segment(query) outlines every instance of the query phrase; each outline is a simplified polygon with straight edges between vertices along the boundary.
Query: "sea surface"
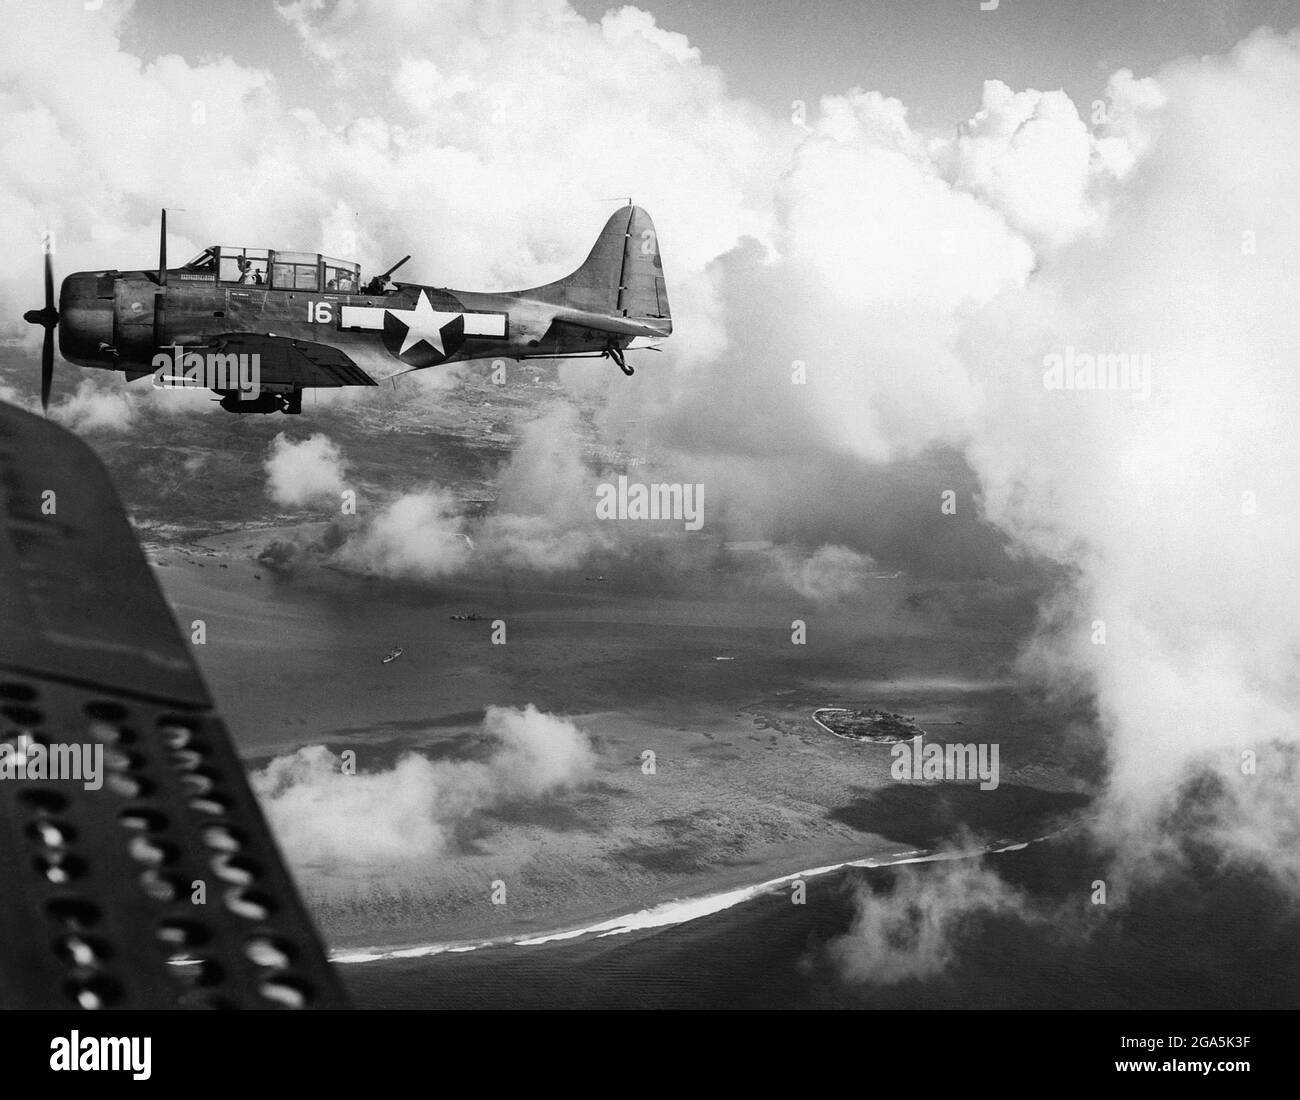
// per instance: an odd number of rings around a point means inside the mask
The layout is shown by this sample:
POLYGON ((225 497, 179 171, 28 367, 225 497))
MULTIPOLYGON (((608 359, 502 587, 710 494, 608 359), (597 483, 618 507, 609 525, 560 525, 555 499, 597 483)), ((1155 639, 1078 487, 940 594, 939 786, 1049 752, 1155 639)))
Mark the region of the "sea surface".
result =
MULTIPOLYGON (((975 912, 959 924, 949 964, 938 972, 889 984, 850 981, 832 962, 827 946, 850 930, 856 889, 891 890, 898 868, 846 869, 807 880, 806 904, 791 904, 789 889, 772 890, 693 919, 625 932, 368 961, 340 962, 339 971, 357 1007, 444 1009, 541 1008, 610 1009, 662 1008, 1085 1009, 1279 1009, 1300 1007, 1300 909, 1262 873, 1204 868, 1164 879, 1099 912, 1091 903, 1088 884, 1104 873, 1104 863, 1079 839, 1057 839, 985 857, 983 866, 1025 897, 1028 909, 1048 919, 975 912)), ((943 863, 913 864, 920 875, 944 874, 943 863)))

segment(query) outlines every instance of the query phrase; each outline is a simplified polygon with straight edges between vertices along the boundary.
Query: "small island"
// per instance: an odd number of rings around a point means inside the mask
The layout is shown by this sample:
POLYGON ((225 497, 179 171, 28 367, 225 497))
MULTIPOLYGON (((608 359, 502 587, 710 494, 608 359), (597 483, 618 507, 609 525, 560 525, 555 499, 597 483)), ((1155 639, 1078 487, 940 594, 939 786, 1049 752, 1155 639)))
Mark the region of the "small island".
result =
POLYGON ((823 707, 813 712, 814 721, 824 729, 836 736, 849 740, 888 744, 903 742, 925 734, 909 716, 872 708, 823 707))

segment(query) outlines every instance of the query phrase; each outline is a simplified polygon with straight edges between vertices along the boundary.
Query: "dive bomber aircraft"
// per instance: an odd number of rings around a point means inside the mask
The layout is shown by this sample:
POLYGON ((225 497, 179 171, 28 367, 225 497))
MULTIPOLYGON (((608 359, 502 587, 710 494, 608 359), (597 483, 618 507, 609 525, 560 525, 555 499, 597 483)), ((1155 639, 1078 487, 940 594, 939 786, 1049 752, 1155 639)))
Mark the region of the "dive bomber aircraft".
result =
POLYGON ((612 214, 583 265, 569 276, 542 286, 506 293, 468 292, 388 280, 409 256, 363 285, 359 264, 318 254, 213 245, 179 269, 167 268, 165 209, 162 213, 158 270, 76 272, 64 279, 55 308, 50 250, 45 255, 45 305, 23 316, 46 330, 42 355, 42 406, 48 408, 53 372, 53 333, 57 329, 60 354, 75 365, 121 371, 130 380, 159 373, 160 354, 176 357, 172 380, 184 375, 183 363, 225 364, 258 356, 255 383, 220 370, 200 376, 219 395, 222 409, 236 413, 300 413, 304 388, 378 385, 379 380, 357 364, 358 352, 381 349, 401 364, 395 374, 461 360, 606 357, 631 376, 624 352, 668 336, 672 326, 657 236, 647 212, 631 203, 612 214))

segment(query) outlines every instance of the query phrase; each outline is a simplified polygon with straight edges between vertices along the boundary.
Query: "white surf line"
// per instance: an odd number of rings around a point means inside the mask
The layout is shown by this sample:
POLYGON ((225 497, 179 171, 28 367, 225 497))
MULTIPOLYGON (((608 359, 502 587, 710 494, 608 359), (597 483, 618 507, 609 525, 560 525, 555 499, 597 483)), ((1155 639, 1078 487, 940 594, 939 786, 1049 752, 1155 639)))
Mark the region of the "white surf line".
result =
POLYGON ((756 897, 773 893, 782 886, 796 881, 819 877, 849 868, 874 868, 975 858, 983 855, 1017 851, 1064 834, 1073 826, 1067 826, 1052 833, 1026 841, 1000 842, 976 849, 935 852, 919 849, 897 853, 887 857, 866 857, 796 872, 754 885, 691 899, 677 899, 589 926, 541 934, 391 948, 338 949, 329 953, 330 961, 337 963, 361 963, 386 960, 428 957, 446 953, 463 953, 490 947, 511 945, 529 947, 587 937, 598 938, 685 923, 726 910, 756 897))

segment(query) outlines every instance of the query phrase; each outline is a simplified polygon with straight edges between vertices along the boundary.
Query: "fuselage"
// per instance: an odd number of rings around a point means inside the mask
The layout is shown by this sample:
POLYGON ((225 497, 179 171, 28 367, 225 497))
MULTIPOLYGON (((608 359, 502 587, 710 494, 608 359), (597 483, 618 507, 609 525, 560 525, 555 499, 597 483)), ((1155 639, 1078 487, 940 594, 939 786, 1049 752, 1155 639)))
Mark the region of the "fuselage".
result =
POLYGON ((64 358, 79 365, 136 373, 153 370, 156 353, 170 347, 201 348, 217 344, 230 333, 260 334, 328 345, 346 353, 381 349, 394 358, 397 369, 416 369, 458 360, 598 354, 612 345, 623 349, 638 336, 651 338, 666 335, 660 327, 623 320, 621 334, 589 326, 611 322, 595 312, 506 294, 457 291, 417 284, 395 284, 384 294, 360 294, 251 286, 225 286, 178 269, 169 272, 167 287, 161 287, 154 271, 106 271, 77 272, 63 280, 59 303, 59 349, 64 358))
POLYGON ((164 384, 200 384, 222 395, 222 407, 234 412, 299 411, 304 388, 375 385, 389 375, 462 360, 606 356, 631 375, 623 353, 638 337, 653 341, 671 334, 672 325, 657 238, 648 214, 630 205, 611 215, 583 265, 562 279, 523 291, 499 293, 461 291, 388 279, 399 264, 364 284, 357 263, 314 253, 213 245, 181 268, 167 268, 165 216, 160 231, 159 269, 82 271, 64 278, 56 311, 47 256, 47 305, 23 316, 47 330, 42 369, 43 401, 48 399, 51 330, 57 326, 62 357, 78 365, 121 371, 130 379, 153 373, 164 384), (239 385, 225 383, 228 364, 240 360, 239 385), (257 364, 250 381, 243 360, 257 364))

